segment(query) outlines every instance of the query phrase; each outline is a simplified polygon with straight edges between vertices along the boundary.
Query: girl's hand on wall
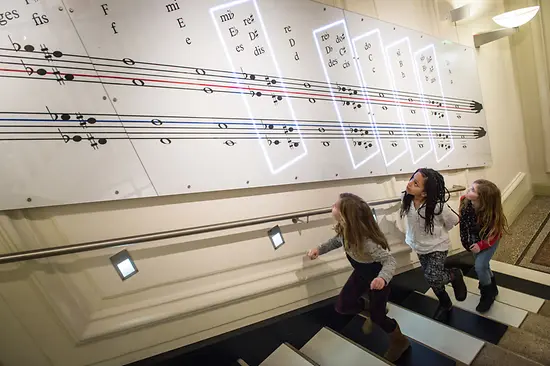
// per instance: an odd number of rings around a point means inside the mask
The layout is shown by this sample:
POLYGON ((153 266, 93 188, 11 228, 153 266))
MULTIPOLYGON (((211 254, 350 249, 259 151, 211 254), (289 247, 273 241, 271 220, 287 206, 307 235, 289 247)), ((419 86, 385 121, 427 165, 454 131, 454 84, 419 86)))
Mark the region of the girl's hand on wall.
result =
POLYGON ((319 254, 319 249, 317 248, 313 248, 315 249, 310 249, 307 254, 308 257, 312 260, 318 258, 319 254))

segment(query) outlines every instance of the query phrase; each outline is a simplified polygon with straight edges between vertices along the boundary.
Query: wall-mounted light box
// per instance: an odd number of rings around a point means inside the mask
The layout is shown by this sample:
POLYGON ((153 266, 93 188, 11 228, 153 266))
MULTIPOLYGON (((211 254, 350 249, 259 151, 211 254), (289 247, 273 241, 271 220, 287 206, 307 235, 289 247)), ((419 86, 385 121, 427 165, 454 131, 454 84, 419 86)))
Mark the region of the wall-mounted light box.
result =
POLYGON ((275 250, 276 250, 282 246, 285 242, 281 231, 279 226, 278 225, 268 230, 268 235, 273 246, 275 250))
POLYGON ((116 271, 119 275, 123 281, 131 277, 136 274, 138 270, 135 264, 127 250, 124 250, 110 257, 110 260, 114 267, 116 271))

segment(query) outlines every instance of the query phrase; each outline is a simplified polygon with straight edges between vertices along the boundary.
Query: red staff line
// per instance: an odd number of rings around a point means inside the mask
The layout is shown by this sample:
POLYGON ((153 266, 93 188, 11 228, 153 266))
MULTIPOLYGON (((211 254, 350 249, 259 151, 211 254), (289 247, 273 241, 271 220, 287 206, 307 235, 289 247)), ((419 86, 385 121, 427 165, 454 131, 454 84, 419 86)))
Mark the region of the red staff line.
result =
MULTIPOLYGON (((272 92, 270 93, 277 92, 270 89, 245 87, 230 85, 222 85, 201 83, 197 83, 181 81, 175 81, 155 79, 141 79, 128 77, 107 75, 72 74, 69 74, 77 77, 100 78, 127 80, 140 80, 144 82, 164 83, 195 86, 208 87, 232 89, 253 91, 272 92)), ((287 90, 285 94, 291 94, 332 98, 332 95, 292 91, 287 90)), ((388 100, 371 98, 365 98, 346 96, 340 96, 338 97, 352 100, 367 101, 371 101, 389 103, 388 100)), ((405 104, 413 106, 445 108, 429 104, 418 103, 406 101, 398 101, 397 104, 405 104)), ((0 68, 0 71, 13 72, 27 72, 26 70, 6 69, 0 68)), ((449 107, 447 108, 471 111, 471 109, 458 107, 449 107)), ((53 75, 53 72, 46 72, 46 74, 53 75)), ((65 73, 60 73, 57 75, 68 75, 65 73)))

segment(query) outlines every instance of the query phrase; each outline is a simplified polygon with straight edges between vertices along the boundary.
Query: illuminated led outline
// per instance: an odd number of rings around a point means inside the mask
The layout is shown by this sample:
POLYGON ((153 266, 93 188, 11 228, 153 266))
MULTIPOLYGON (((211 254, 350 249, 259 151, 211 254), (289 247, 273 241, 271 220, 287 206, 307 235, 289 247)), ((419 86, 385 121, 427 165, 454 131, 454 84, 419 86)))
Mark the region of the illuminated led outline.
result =
MULTIPOLYGON (((350 41, 349 32, 344 18, 340 20, 319 28, 313 31, 313 36, 319 55, 321 63, 329 88, 333 103, 342 131, 348 153, 354 169, 358 168, 380 153, 382 149, 381 149, 378 138, 375 138, 377 150, 363 160, 358 163, 356 163, 350 146, 345 127, 342 120, 336 99, 333 92, 332 82, 328 75, 323 58, 319 43, 316 34, 341 24, 344 24, 344 30, 348 45, 350 48, 352 53, 352 57, 357 58, 353 45, 350 41)), ((354 64, 358 80, 360 83, 361 81, 359 70, 355 61, 354 64)), ((374 129, 377 129, 367 110, 366 113, 374 129)))
MULTIPOLYGON (((419 80, 418 73, 415 67, 414 68, 415 63, 413 57, 413 53, 411 48, 410 43, 409 37, 405 37, 401 39, 386 46, 386 53, 389 48, 391 48, 401 43, 406 42, 411 56, 413 67, 413 72, 414 72, 417 84, 419 84, 419 80)), ((415 160, 414 156, 414 152, 411 146, 409 136, 405 134, 411 157, 413 164, 416 164, 428 155, 434 150, 433 141, 432 139, 429 139, 430 149, 416 160, 415 160)), ((431 131, 430 126, 428 122, 429 121, 427 111, 425 107, 422 107, 426 127, 428 131, 431 131)), ((391 67, 390 66, 389 71, 392 76, 392 86, 393 90, 396 90, 395 75, 394 75, 391 67)), ((400 116, 400 118, 403 122, 403 127, 407 129, 404 120, 402 113, 402 107, 399 105, 398 109, 400 116)), ((422 93, 422 103, 425 103, 422 93)))
POLYGON ((242 87, 240 92, 249 115, 249 118, 253 125, 262 151, 272 174, 277 174, 294 164, 298 161, 307 156, 308 151, 295 116, 293 108, 287 93, 286 87, 282 78, 278 64, 275 58, 269 37, 264 25, 263 19, 257 5, 256 0, 237 0, 230 3, 217 6, 209 9, 213 21, 222 44, 233 73, 238 84, 242 86, 240 79, 236 73, 234 65, 226 44, 223 37, 215 16, 214 12, 237 5, 243 4, 247 2, 252 1, 256 10, 262 30, 266 38, 266 41, 279 78, 282 85, 282 90, 291 113, 292 118, 300 139, 300 143, 303 149, 303 153, 290 161, 275 169, 265 146, 262 142, 262 137, 258 129, 247 98, 248 94, 245 94, 242 87))
MULTIPOLYGON (((451 133, 451 127, 447 107, 447 103, 444 94, 439 69, 439 65, 437 59, 434 43, 421 49, 414 53, 414 58, 415 68, 418 69, 418 65, 416 62, 416 56, 420 53, 430 48, 433 50, 434 63, 438 78, 438 82, 443 100, 444 104, 445 114, 445 118, 447 122, 448 131, 450 138, 451 145, 451 149, 440 158, 438 156, 438 151, 436 148, 435 151, 436 161, 439 163, 455 150, 454 140, 451 133)), ((422 96, 424 97, 424 92, 421 81, 420 79, 420 88, 422 96)), ((431 121, 430 123, 430 139, 434 140, 431 128, 431 121)))
MULTIPOLYGON (((392 82, 392 76, 388 72, 390 66, 389 63, 379 29, 376 29, 359 36, 355 37, 352 41, 355 54, 357 55, 355 44, 360 40, 369 36, 374 33, 377 33, 380 44, 381 51, 387 68, 386 73, 389 82, 392 83, 392 91, 394 100, 397 105, 396 91, 392 82)), ((407 153, 408 149, 408 144, 405 144, 405 149, 398 155, 392 160, 388 163, 384 149, 381 142, 380 135, 377 125, 376 119, 373 113, 372 115, 372 119, 376 135, 386 167, 390 166, 400 158, 407 153)), ((361 80, 363 84, 364 89, 367 90, 367 84, 361 67, 358 67, 359 71, 361 75, 361 80)), ((401 127, 401 131, 405 134, 404 126, 404 122, 402 119, 402 115, 398 112, 398 116, 401 127)), ((366 97, 369 109, 372 113, 372 109, 368 93, 366 97)), ((359 59, 357 56, 357 60, 359 59)))

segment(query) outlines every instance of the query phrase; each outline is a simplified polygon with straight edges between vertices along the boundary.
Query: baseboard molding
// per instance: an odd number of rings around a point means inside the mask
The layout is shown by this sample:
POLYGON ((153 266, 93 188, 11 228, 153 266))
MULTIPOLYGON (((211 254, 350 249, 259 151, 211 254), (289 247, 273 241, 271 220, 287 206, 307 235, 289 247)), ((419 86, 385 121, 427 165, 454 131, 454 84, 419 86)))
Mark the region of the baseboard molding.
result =
POLYGON ((532 185, 531 187, 529 176, 523 172, 519 172, 506 188, 502 189, 502 198, 504 211, 510 225, 514 222, 519 215, 534 197, 534 191, 532 185))
POLYGON ((519 172, 512 180, 502 191, 502 202, 506 202, 508 198, 526 178, 526 173, 522 172, 519 172))
POLYGON ((534 195, 545 196, 550 196, 550 184, 533 184, 532 186, 534 194, 534 195))

